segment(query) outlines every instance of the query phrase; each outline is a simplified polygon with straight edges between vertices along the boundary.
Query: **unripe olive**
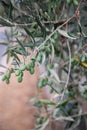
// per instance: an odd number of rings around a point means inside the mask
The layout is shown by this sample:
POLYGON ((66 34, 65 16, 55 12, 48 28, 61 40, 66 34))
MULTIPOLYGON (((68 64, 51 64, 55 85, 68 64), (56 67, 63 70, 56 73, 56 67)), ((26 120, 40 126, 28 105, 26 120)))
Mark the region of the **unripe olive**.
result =
POLYGON ((48 81, 48 78, 46 78, 42 79, 40 82, 39 80, 38 87, 39 88, 41 88, 47 85, 48 81))
POLYGON ((10 77, 10 73, 8 73, 7 75, 6 73, 6 78, 9 79, 10 77))
POLYGON ((35 57, 34 58, 33 56, 31 60, 35 63, 36 60, 35 57))
POLYGON ((39 81, 38 86, 38 88, 42 88, 43 86, 43 85, 42 81, 39 81))
POLYGON ((47 76, 50 76, 51 74, 51 72, 49 71, 47 71, 47 76))
POLYGON ((41 46, 40 50, 43 51, 45 51, 46 47, 44 46, 45 45, 41 46))
POLYGON ((57 31, 54 35, 54 36, 55 41, 58 37, 58 35, 57 31))
POLYGON ((50 39, 51 43, 55 44, 55 40, 52 38, 50 39))
POLYGON ((21 71, 25 71, 26 67, 26 65, 22 65, 20 69, 21 71))
POLYGON ((52 52, 51 48, 47 48, 47 53, 50 54, 52 52))
POLYGON ((12 67, 10 70, 10 73, 14 72, 14 69, 12 67))
POLYGON ((31 68, 30 61, 26 66, 27 70, 30 70, 31 68))
POLYGON ((30 64, 31 67, 34 67, 35 66, 35 62, 33 61, 31 61, 30 64))
POLYGON ((54 68, 54 64, 52 62, 49 66, 50 69, 53 69, 54 68))
POLYGON ((15 73, 16 76, 19 76, 21 72, 20 70, 16 70, 15 73))
POLYGON ((47 78, 42 80, 42 85, 45 86, 47 85, 48 79, 47 78))
POLYGON ((2 78, 2 81, 5 81, 6 80, 6 76, 5 74, 2 78))
POLYGON ((42 118, 40 117, 38 117, 36 121, 37 121, 38 124, 41 124, 42 122, 42 118))
POLYGON ((43 86, 46 86, 47 84, 48 83, 44 80, 42 83, 43 86))
POLYGON ((54 89, 52 87, 50 90, 50 93, 53 93, 54 91, 54 89))
POLYGON ((21 72, 19 76, 23 77, 23 72, 21 72))
POLYGON ((29 70, 30 72, 30 74, 34 74, 35 71, 33 67, 29 70))
POLYGON ((18 82, 21 83, 23 79, 22 76, 19 76, 18 78, 18 82))
POLYGON ((39 54, 36 59, 40 64, 42 61, 42 56, 43 55, 39 54))
POLYGON ((48 78, 45 78, 45 81, 48 82, 48 78))

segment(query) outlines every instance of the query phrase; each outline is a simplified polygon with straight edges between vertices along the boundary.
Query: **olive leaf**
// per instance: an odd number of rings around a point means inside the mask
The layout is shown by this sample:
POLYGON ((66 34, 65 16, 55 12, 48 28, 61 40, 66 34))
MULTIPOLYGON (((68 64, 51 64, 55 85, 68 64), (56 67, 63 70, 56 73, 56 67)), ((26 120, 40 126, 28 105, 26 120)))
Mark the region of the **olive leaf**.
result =
POLYGON ((58 28, 58 30, 59 34, 67 38, 74 40, 78 38, 79 37, 71 36, 69 35, 67 31, 63 30, 62 30, 58 28))

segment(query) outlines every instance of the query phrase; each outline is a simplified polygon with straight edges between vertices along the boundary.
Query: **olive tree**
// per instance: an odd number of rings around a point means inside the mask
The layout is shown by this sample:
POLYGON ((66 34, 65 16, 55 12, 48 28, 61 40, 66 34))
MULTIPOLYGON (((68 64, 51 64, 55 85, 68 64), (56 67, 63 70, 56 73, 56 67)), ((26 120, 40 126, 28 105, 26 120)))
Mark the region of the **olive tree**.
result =
MULTIPOLYGON (((46 86, 46 85, 50 86, 50 94, 55 92, 56 96, 55 101, 40 99, 34 105, 40 110, 44 104, 50 111, 51 108, 50 116, 54 120, 58 120, 63 119, 66 123, 65 129, 71 128, 75 130, 78 126, 82 117, 86 117, 87 112, 83 112, 81 104, 83 101, 87 99, 87 68, 87 54, 86 50, 87 34, 87 19, 86 15, 87 11, 87 0, 7 0, 0 0, 0 24, 4 26, 8 26, 12 28, 14 27, 22 29, 23 36, 30 39, 24 41, 20 40, 17 31, 13 32, 13 37, 15 37, 18 44, 14 46, 9 43, 8 48, 7 55, 8 53, 8 60, 12 56, 14 60, 14 68, 9 69, 6 75, 1 78, 8 83, 10 82, 10 77, 13 72, 16 75, 19 83, 23 81, 23 74, 26 69, 30 74, 34 74, 35 64, 37 63, 45 66, 45 70, 44 74, 40 78, 37 88, 40 89, 46 86), (18 54, 24 57, 30 56, 32 60, 28 63, 21 63, 18 54), (32 51, 32 56, 28 52, 26 48, 30 48, 32 51), (15 67, 16 64, 16 69, 15 67)), ((37 128, 46 122, 47 122, 47 118, 43 118, 40 116, 37 120, 37 128)))

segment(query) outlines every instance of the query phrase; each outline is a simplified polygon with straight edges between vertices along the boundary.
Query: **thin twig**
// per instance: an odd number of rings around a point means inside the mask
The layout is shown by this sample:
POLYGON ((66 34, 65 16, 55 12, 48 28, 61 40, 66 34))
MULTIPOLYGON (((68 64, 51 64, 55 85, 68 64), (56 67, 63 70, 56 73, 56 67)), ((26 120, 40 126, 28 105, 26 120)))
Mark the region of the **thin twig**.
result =
POLYGON ((37 22, 31 23, 25 24, 27 23, 21 24, 15 23, 10 21, 6 19, 1 16, 0 15, 0 19, 7 23, 8 24, 10 25, 8 26, 20 26, 18 27, 22 26, 21 27, 31 26, 31 25, 36 23, 37 22))
MULTIPOLYGON (((66 41, 69 53, 69 66, 68 73, 67 77, 68 75, 67 79, 63 92, 61 96, 61 100, 63 100, 64 95, 68 85, 69 81, 69 79, 71 71, 71 51, 69 43, 68 39, 67 42, 66 41)), ((72 16, 74 17, 78 16, 76 14, 79 9, 80 5, 82 1, 83 0, 81 0, 76 10, 74 15, 72 16)), ((66 25, 68 23, 67 21, 66 25)), ((69 20, 69 19, 68 18, 68 20, 69 20)))
POLYGON ((84 113, 72 115, 71 117, 74 118, 74 117, 83 116, 87 115, 87 112, 84 112, 84 113))
MULTIPOLYGON (((64 89, 61 95, 61 100, 63 100, 65 92, 69 83, 69 81, 71 70, 71 51, 69 43, 69 40, 67 38, 66 42, 68 50, 69 56, 69 62, 68 73, 66 83, 64 87, 64 89)), ((69 12, 69 6, 68 8, 67 12, 68 10, 67 14, 67 18, 68 20, 69 12)), ((68 22, 66 25, 66 30, 68 30, 68 22)), ((76 14, 72 15, 75 17, 74 15, 76 14)))
POLYGON ((65 21, 67 22, 65 22, 54 30, 47 38, 38 48, 39 51, 40 47, 44 45, 54 34, 55 33, 61 28, 65 25, 76 16, 74 15, 67 20, 65 21))
POLYGON ((66 20, 64 19, 60 20, 52 21, 46 21, 42 20, 42 23, 45 24, 58 24, 56 25, 64 23, 66 20))
POLYGON ((69 67, 68 71, 67 80, 62 94, 61 99, 62 100, 63 100, 64 94, 67 88, 69 81, 69 79, 71 71, 71 51, 68 39, 67 41, 67 45, 69 53, 69 67))

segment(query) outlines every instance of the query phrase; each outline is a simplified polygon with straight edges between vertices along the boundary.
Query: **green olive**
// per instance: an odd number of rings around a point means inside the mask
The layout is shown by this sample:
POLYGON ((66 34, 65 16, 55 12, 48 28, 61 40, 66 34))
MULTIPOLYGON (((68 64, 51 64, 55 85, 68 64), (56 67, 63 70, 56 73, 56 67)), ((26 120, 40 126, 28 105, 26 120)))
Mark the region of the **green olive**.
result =
POLYGON ((42 86, 46 86, 48 81, 47 77, 46 79, 43 79, 42 82, 42 86))
POLYGON ((41 81, 39 81, 38 86, 38 88, 42 88, 43 86, 43 82, 41 81))
POLYGON ((7 75, 6 73, 6 78, 9 79, 10 77, 10 73, 8 73, 7 75))
POLYGON ((30 70, 31 68, 31 66, 30 61, 26 66, 27 70, 30 70))
POLYGON ((41 63, 42 61, 42 54, 39 54, 36 59, 37 61, 37 62, 41 63))
POLYGON ((54 35, 54 36, 55 41, 58 37, 58 35, 57 31, 54 35))
POLYGON ((38 117, 36 121, 37 121, 38 124, 41 124, 42 122, 42 118, 40 117, 38 117))
POLYGON ((35 66, 35 62, 33 61, 31 61, 30 64, 31 67, 34 67, 35 66))
POLYGON ((45 45, 41 46, 40 50, 43 51, 45 51, 46 47, 44 46, 45 45))
POLYGON ((42 83, 43 86, 46 86, 47 84, 48 83, 44 80, 42 83))
POLYGON ((45 44, 45 46, 48 46, 49 42, 48 40, 45 44))
POLYGON ((47 76, 50 76, 51 74, 51 72, 49 71, 47 71, 47 76))
POLYGON ((48 78, 43 79, 46 81, 44 82, 48 82, 48 78))
POLYGON ((52 87, 50 90, 50 93, 53 93, 54 91, 54 89, 52 87))
POLYGON ((55 44, 55 40, 52 38, 50 39, 51 43, 55 44))
POLYGON ((16 70, 15 73, 16 76, 19 76, 21 72, 20 70, 16 70))
POLYGON ((50 55, 52 51, 51 48, 47 48, 48 55, 49 53, 50 55))
POLYGON ((23 79, 22 76, 19 76, 18 78, 18 82, 21 83, 23 79))
POLYGON ((21 72, 19 76, 23 77, 23 72, 21 72))
POLYGON ((6 76, 5 74, 2 78, 2 81, 5 81, 6 80, 6 76))
POLYGON ((35 63, 36 60, 35 57, 34 58, 33 56, 31 60, 35 63))
POLYGON ((42 79, 40 82, 39 80, 38 87, 39 88, 41 88, 47 85, 48 81, 48 78, 46 78, 42 79))
POLYGON ((54 64, 52 62, 49 66, 50 69, 53 69, 54 68, 54 64))
POLYGON ((26 65, 22 65, 20 69, 21 71, 25 71, 26 69, 26 65))
POLYGON ((33 67, 30 69, 30 74, 34 74, 35 71, 33 67))
POLYGON ((10 73, 13 73, 14 71, 14 69, 12 67, 10 70, 10 73))

